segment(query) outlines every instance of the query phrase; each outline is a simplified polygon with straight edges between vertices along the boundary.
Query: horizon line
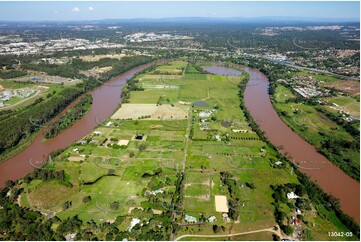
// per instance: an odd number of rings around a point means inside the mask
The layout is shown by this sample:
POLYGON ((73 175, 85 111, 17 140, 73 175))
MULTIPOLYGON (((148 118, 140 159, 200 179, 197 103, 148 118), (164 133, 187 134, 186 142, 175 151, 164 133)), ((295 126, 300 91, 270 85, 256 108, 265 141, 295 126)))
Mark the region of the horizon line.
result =
POLYGON ((183 17, 159 17, 161 18, 153 17, 147 17, 141 18, 143 17, 131 18, 111 18, 107 19, 105 18, 100 19, 76 20, 50 20, 46 19, 42 20, 10 20, 0 19, 0 22, 31 22, 35 23, 38 22, 81 22, 104 21, 119 21, 124 20, 128 21, 135 20, 159 20, 170 19, 168 20, 177 19, 203 19, 226 20, 250 20, 254 19, 255 20, 269 19, 280 20, 278 21, 284 20, 312 22, 322 21, 323 22, 351 22, 360 23, 360 19, 348 18, 344 18, 322 17, 307 17, 285 16, 268 16, 250 17, 232 16, 234 17, 211 16, 207 17, 201 16, 185 16, 183 17))

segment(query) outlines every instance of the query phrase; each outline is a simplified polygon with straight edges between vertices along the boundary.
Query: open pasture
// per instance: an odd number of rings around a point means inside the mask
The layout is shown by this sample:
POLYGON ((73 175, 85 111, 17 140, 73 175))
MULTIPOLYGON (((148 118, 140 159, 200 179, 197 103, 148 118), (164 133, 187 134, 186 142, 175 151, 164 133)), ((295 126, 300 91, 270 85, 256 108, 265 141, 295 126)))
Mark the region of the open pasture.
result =
POLYGON ((351 139, 350 135, 335 123, 329 119, 324 115, 316 111, 313 107, 300 103, 289 103, 287 104, 275 104, 276 108, 286 113, 285 120, 292 128, 299 132, 302 132, 306 139, 310 141, 314 145, 318 146, 323 139, 323 137, 319 132, 323 132, 331 136, 337 137, 340 139, 351 139), (299 110, 296 114, 294 111, 295 109, 299 110))
POLYGON ((350 114, 354 116, 360 116, 360 102, 358 102, 355 98, 348 96, 339 96, 337 97, 327 98, 327 101, 333 104, 334 103, 343 108, 343 110, 350 114))
POLYGON ((360 92, 360 83, 356 81, 348 80, 338 80, 340 81, 336 81, 329 83, 322 84, 326 87, 333 88, 342 92, 350 94, 359 94, 360 92))
POLYGON ((159 66, 151 73, 153 74, 157 74, 157 75, 161 74, 165 74, 167 75, 171 74, 182 75, 187 65, 187 62, 181 61, 172 61, 167 64, 159 66))

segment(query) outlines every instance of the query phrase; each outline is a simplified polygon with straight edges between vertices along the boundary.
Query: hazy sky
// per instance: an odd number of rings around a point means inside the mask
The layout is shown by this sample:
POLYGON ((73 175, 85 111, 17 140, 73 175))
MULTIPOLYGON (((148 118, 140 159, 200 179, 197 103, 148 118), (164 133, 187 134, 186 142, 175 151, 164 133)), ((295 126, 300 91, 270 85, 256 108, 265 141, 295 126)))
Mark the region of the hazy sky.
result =
POLYGON ((0 2, 0 20, 80 20, 117 19, 140 18, 186 17, 258 17, 281 16, 294 17, 317 18, 338 18, 359 20, 360 12, 360 4, 358 0, 351 2, 0 2))

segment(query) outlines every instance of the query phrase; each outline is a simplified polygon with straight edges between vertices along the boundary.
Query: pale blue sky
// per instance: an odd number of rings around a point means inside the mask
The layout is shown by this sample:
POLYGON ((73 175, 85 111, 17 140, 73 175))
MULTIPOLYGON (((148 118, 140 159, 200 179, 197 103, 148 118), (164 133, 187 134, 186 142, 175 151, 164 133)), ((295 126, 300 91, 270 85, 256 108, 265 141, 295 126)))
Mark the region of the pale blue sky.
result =
POLYGON ((112 19, 147 18, 182 17, 266 17, 279 16, 313 18, 327 18, 359 20, 360 12, 360 5, 359 1, 347 2, 333 2, 328 2, 0 2, 0 20, 32 21, 45 20, 89 20, 112 19))

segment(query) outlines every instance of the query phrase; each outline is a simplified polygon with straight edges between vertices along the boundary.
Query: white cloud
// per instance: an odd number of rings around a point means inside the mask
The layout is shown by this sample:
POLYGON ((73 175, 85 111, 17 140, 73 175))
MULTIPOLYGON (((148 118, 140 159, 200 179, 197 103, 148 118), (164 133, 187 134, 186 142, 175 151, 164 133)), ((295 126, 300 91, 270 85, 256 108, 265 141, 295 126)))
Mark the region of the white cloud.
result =
POLYGON ((89 6, 88 9, 90 11, 94 11, 94 8, 91 6, 89 6))
POLYGON ((80 8, 79 7, 75 7, 70 11, 75 12, 80 12, 80 8))

